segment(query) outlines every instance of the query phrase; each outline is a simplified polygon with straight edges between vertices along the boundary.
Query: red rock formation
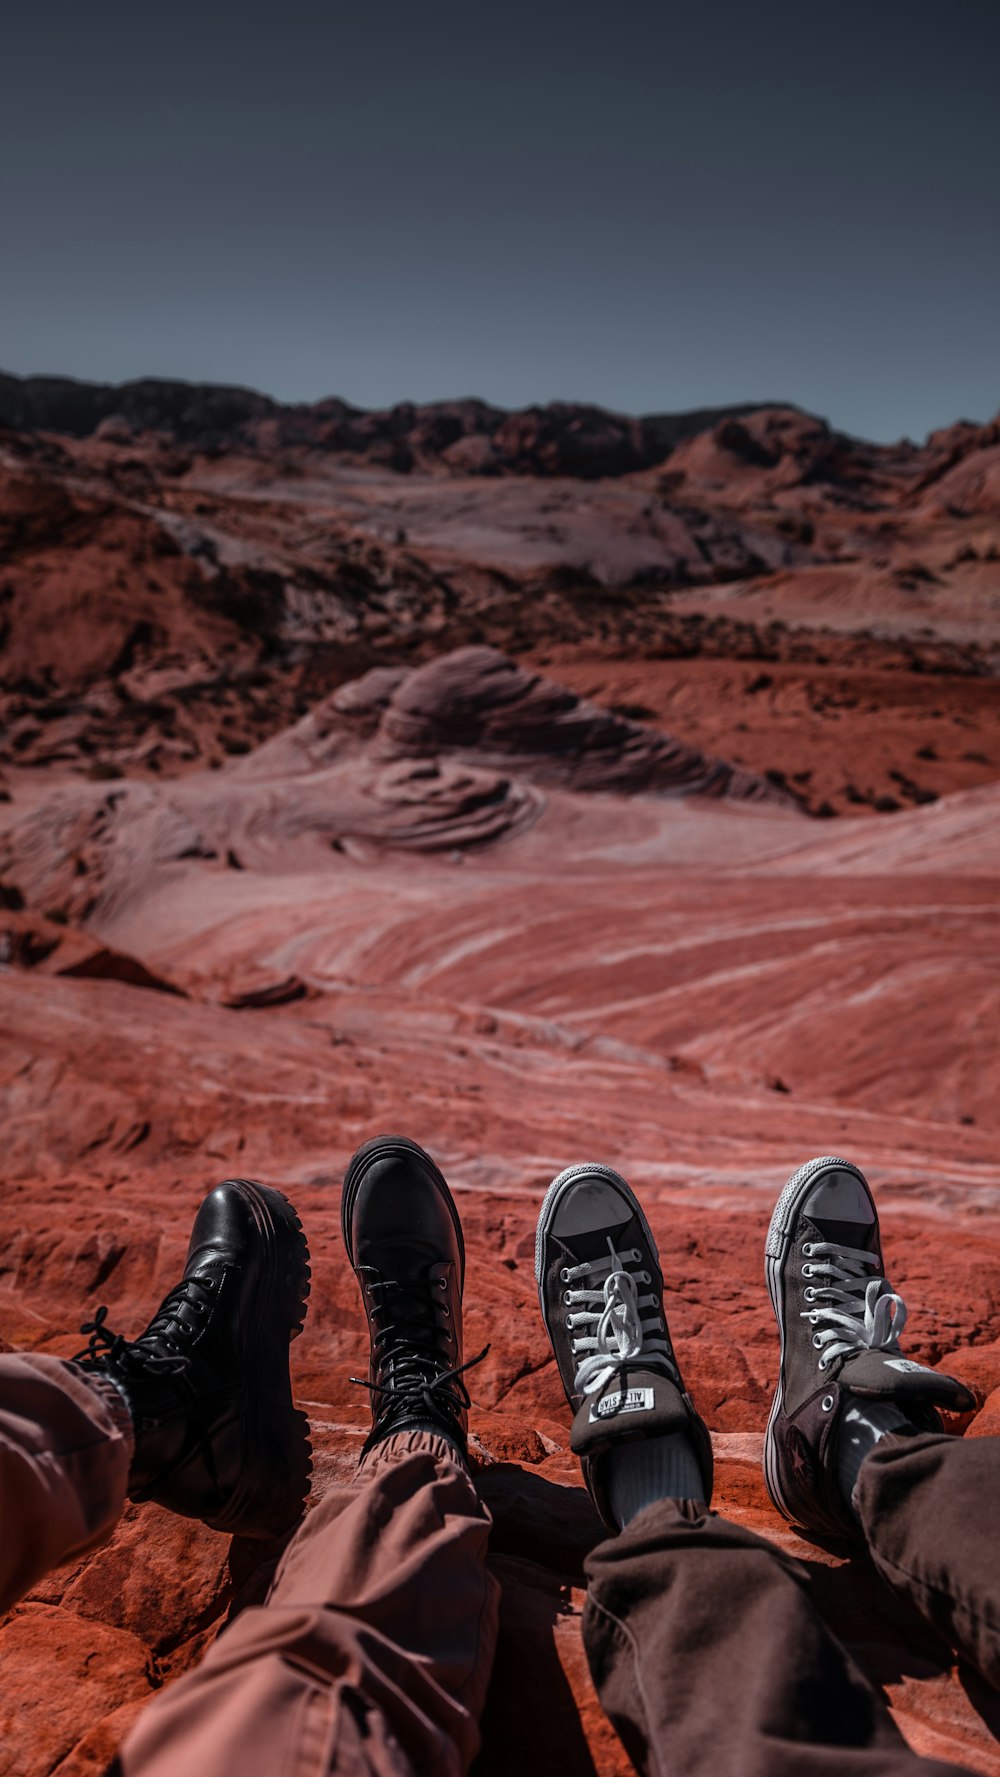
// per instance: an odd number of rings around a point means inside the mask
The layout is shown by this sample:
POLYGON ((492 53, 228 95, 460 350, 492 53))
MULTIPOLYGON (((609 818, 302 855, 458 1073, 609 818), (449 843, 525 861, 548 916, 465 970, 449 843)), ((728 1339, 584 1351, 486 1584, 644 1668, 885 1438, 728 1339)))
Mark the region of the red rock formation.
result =
MULTIPOLYGON (((297 1388, 315 1427, 317 1490, 350 1471, 363 1436, 363 1326, 339 1238, 339 1177, 352 1147, 382 1126, 404 1127, 433 1148, 453 1181, 467 1231, 469 1349, 493 1343, 475 1378, 472 1426, 505 1607, 479 1777, 521 1766, 625 1777, 628 1762, 594 1701, 579 1642, 583 1555, 599 1532, 567 1444, 567 1417, 536 1309, 532 1232, 544 1187, 572 1158, 607 1157, 634 1180, 661 1246, 678 1354, 716 1442, 719 1507, 812 1562, 824 1610, 890 1699, 913 1745, 987 1774, 1000 1772, 988 1705, 862 1573, 794 1537, 764 1495, 759 1456, 777 1357, 761 1245, 775 1193, 800 1159, 837 1148, 867 1165, 880 1196, 892 1278, 909 1301, 914 1355, 967 1372, 981 1407, 963 1435, 1000 1430, 997 894, 999 769, 990 438, 973 428, 894 453, 845 449, 801 417, 779 411, 687 445, 673 494, 642 473, 603 483, 334 470, 310 449, 204 455, 103 437, 8 439, 0 831, 0 1067, 4 1136, 0 1342, 68 1354, 96 1300, 130 1333, 176 1277, 196 1203, 215 1180, 235 1170, 279 1185, 300 1207, 314 1253, 312 1310, 296 1352, 297 1388), (783 785, 849 812, 848 819, 808 820, 783 785), (951 476, 982 476, 967 511, 951 514, 951 476)), ((110 1547, 48 1578, 0 1628, 0 1736, 10 1777, 97 1774, 150 1691, 192 1663, 226 1614, 261 1596, 272 1558, 149 1508, 129 1508, 110 1547)), ((432 416, 441 457, 454 415, 432 416)))

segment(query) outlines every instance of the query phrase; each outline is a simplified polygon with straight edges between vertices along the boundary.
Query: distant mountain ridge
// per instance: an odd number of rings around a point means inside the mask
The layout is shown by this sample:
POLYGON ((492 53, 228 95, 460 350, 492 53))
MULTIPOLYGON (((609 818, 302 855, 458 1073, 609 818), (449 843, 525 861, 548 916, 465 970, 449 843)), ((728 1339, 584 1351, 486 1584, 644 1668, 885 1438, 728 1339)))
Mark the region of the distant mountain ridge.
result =
POLYGON ((125 444, 130 434, 161 433, 180 445, 202 450, 310 447, 357 456, 400 472, 438 466, 453 473, 565 475, 587 479, 631 473, 660 465, 679 444, 727 420, 736 420, 779 404, 758 402, 635 417, 616 413, 591 404, 555 402, 509 411, 474 398, 419 404, 404 402, 387 409, 365 410, 333 396, 313 403, 283 403, 244 387, 147 378, 112 386, 55 376, 19 377, 0 372, 0 426, 23 432, 49 431, 82 439, 98 434, 125 444))

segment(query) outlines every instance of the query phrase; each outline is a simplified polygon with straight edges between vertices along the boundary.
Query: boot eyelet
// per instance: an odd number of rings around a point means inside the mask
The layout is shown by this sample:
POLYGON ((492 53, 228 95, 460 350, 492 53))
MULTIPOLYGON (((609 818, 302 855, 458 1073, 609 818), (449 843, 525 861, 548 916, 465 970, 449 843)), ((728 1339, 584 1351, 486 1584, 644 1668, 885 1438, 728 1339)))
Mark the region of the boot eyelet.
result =
POLYGON ((448 1305, 444 1304, 442 1307, 442 1312, 445 1317, 450 1317, 451 1311, 448 1305))
POLYGON ((647 1284, 651 1284, 651 1274, 647 1271, 644 1270, 636 1273, 638 1281, 647 1284))
POLYGON ((632 1262, 636 1263, 640 1262, 642 1258, 642 1252, 638 1249, 632 1249, 631 1256, 632 1262))
POLYGON ((821 1402, 821 1409, 825 1412, 830 1412, 833 1408, 834 1404, 834 1397, 829 1394, 824 1396, 821 1402))

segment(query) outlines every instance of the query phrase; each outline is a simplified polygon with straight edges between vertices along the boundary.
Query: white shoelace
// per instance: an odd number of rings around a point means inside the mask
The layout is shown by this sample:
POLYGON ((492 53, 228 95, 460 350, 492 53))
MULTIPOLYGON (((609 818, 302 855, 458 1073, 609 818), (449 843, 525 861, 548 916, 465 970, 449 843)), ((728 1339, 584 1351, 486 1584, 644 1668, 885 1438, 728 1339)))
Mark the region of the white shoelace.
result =
POLYGON ((633 1274, 625 1267, 641 1264, 641 1250, 632 1248, 619 1256, 609 1236, 609 1256, 560 1270, 561 1282, 579 1286, 564 1289, 563 1301, 572 1311, 565 1317, 573 1355, 584 1354, 575 1374, 575 1389, 587 1396, 601 1391, 627 1360, 641 1359, 663 1369, 677 1382, 677 1371, 665 1336, 666 1324, 659 1312, 658 1296, 651 1292, 640 1296, 637 1285, 651 1283, 650 1272, 641 1269, 633 1274))
POLYGON ((861 1349, 896 1350, 908 1314, 904 1301, 877 1272, 879 1256, 863 1249, 854 1249, 827 1242, 804 1243, 802 1253, 810 1263, 802 1264, 802 1277, 827 1280, 806 1286, 803 1299, 814 1305, 802 1311, 801 1316, 819 1329, 813 1336, 813 1346, 823 1354, 817 1367, 823 1371, 834 1358, 861 1349))

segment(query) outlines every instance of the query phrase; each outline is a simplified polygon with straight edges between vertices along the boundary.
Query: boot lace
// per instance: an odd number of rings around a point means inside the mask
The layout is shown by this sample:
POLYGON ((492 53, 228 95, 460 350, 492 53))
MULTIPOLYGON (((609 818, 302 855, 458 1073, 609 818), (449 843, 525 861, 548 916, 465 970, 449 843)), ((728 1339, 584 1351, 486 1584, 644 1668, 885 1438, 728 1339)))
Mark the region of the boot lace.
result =
POLYGON ((573 1355, 584 1354, 576 1370, 574 1389, 586 1396, 602 1391, 618 1372, 624 1390, 628 1362, 638 1359, 663 1370, 680 1387, 679 1373, 666 1337, 666 1325, 656 1293, 640 1294, 638 1286, 652 1281, 649 1271, 633 1269, 642 1262, 642 1253, 637 1247, 618 1255, 612 1239, 608 1237, 609 1256, 560 1269, 561 1282, 578 1286, 564 1289, 563 1301, 573 1311, 565 1317, 573 1355))
POLYGON ((903 1298, 892 1290, 879 1271, 880 1256, 867 1250, 844 1247, 828 1242, 810 1242, 801 1247, 805 1260, 800 1274, 806 1279, 823 1278, 823 1283, 808 1282, 803 1298, 810 1304, 800 1315, 817 1329, 812 1338, 815 1349, 822 1352, 817 1368, 824 1371, 835 1358, 863 1349, 895 1351, 908 1314, 903 1298))
POLYGON ((457 1366, 443 1370, 441 1357, 436 1348, 439 1333, 438 1306, 431 1293, 434 1287, 447 1288, 444 1278, 425 1284, 374 1277, 364 1285, 365 1293, 373 1298, 372 1367, 377 1379, 350 1377, 350 1383, 367 1388, 374 1396, 374 1431, 379 1431, 392 1418, 415 1412, 439 1420, 444 1414, 457 1420, 472 1404, 462 1376, 483 1360, 490 1349, 489 1343, 478 1355, 457 1366))
POLYGON ((208 1275, 192 1275, 170 1291, 144 1332, 135 1341, 128 1341, 107 1326, 108 1307, 104 1304, 98 1307, 92 1320, 81 1324, 80 1333, 90 1335, 88 1343, 72 1360, 88 1368, 114 1367, 124 1374, 141 1372, 154 1375, 179 1374, 190 1368, 191 1356, 182 1347, 201 1330, 200 1323, 211 1311, 212 1302, 219 1280, 208 1275))

